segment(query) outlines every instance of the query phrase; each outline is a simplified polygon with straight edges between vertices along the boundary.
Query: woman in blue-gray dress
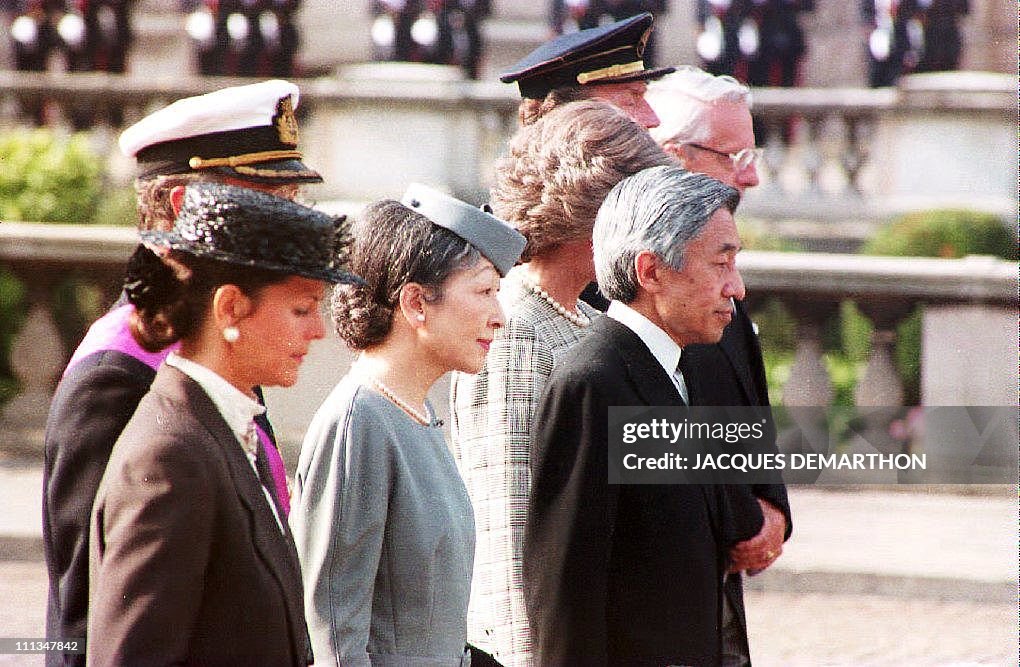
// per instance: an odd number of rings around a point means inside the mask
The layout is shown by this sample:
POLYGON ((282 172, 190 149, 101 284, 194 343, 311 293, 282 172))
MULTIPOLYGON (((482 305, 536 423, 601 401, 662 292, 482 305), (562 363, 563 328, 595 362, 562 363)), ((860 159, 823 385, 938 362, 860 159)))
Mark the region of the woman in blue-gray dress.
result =
POLYGON ((355 225, 350 265, 367 284, 333 292, 333 318, 340 337, 361 355, 318 410, 305 437, 298 466, 291 520, 306 586, 305 609, 316 660, 323 664, 360 665, 464 665, 471 661, 464 647, 474 548, 474 521, 471 503, 426 394, 437 379, 448 371, 478 372, 497 329, 503 325, 503 313, 496 298, 500 279, 518 259, 525 241, 515 230, 487 213, 422 186, 411 186, 401 203, 386 200, 370 206, 355 225))

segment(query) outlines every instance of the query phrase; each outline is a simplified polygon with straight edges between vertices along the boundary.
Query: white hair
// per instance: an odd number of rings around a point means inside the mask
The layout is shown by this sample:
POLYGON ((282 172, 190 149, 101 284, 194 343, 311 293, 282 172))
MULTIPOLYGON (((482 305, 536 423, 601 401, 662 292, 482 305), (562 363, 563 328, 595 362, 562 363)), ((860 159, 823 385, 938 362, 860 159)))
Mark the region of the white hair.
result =
POLYGON ((708 126, 701 118, 713 104, 722 103, 745 104, 749 109, 751 105, 751 90, 729 75, 715 76, 695 67, 685 66, 659 80, 649 84, 645 97, 660 120, 660 125, 649 132, 660 146, 668 142, 685 143, 689 142, 700 143, 708 141, 708 126))
POLYGON ((630 304, 639 294, 634 260, 641 251, 651 251, 677 271, 683 270, 685 246, 699 236, 710 218, 723 206, 732 213, 739 201, 739 194, 735 189, 703 174, 688 171, 678 166, 660 166, 646 169, 621 181, 610 191, 599 210, 593 230, 593 249, 595 270, 599 287, 606 297, 630 304))

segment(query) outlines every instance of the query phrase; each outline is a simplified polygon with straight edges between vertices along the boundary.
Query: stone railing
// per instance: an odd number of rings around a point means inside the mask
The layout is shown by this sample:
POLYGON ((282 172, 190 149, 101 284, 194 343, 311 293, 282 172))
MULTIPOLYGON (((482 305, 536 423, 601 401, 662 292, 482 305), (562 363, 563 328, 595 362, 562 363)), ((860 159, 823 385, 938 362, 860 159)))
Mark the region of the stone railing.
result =
MULTIPOLYGON (((1017 314, 1016 264, 983 256, 957 260, 888 258, 830 254, 747 252, 739 260, 752 303, 775 297, 796 317, 798 331, 795 363, 782 394, 773 398, 788 405, 827 406, 832 400, 832 385, 821 357, 821 328, 843 300, 852 299, 875 325, 869 362, 854 396, 860 406, 901 405, 904 392, 891 360, 896 324, 919 303, 926 307, 922 347, 922 402, 927 405, 1014 405, 1016 400, 1017 314)), ((54 286, 71 275, 99 289, 109 303, 116 297, 118 277, 137 239, 132 229, 9 224, 0 224, 0 267, 15 274, 27 287, 28 313, 12 344, 12 366, 23 390, 0 414, 1 445, 38 447, 50 395, 71 351, 64 344, 54 319, 54 286)), ((313 348, 295 388, 266 392, 275 424, 289 450, 291 462, 313 411, 344 371, 350 356, 333 334, 313 348)), ((436 406, 445 409, 446 396, 441 388, 434 395, 436 406)), ((80 331, 64 338, 80 338, 80 331)))
POLYGON ((922 331, 921 396, 925 405, 1013 405, 1016 401, 1016 379, 1012 368, 1017 356, 1017 279, 1016 264, 990 257, 973 256, 957 260, 809 253, 748 252, 741 254, 738 262, 747 286, 751 306, 773 297, 779 300, 797 321, 797 345, 793 368, 779 401, 788 405, 828 406, 833 400, 832 384, 821 356, 823 326, 836 315, 841 302, 851 299, 874 326, 869 360, 854 392, 855 403, 861 407, 903 405, 904 388, 892 361, 898 324, 919 305, 924 306, 924 323, 922 331))
MULTIPOLYGON (((882 220, 897 212, 951 206, 993 211, 1012 221, 1016 215, 1017 149, 1016 77, 998 74, 959 72, 905 77, 899 89, 757 89, 753 96, 754 113, 767 131, 760 141, 765 147, 761 186, 747 192, 741 214, 781 225, 784 235, 805 238, 813 248, 842 251, 855 247, 882 220)), ((498 83, 460 81, 455 70, 440 66, 381 63, 346 67, 338 77, 301 80, 302 147, 308 162, 323 173, 326 182, 307 191, 317 202, 357 203, 399 195, 409 181, 425 181, 472 201, 485 200, 496 160, 516 126, 516 90, 498 83)), ((0 123, 21 122, 17 108, 46 101, 57 118, 88 108, 99 118, 117 117, 127 124, 171 100, 242 82, 234 79, 181 76, 165 80, 97 74, 41 74, 0 72, 0 123)), ((98 132, 110 142, 117 127, 98 132)))

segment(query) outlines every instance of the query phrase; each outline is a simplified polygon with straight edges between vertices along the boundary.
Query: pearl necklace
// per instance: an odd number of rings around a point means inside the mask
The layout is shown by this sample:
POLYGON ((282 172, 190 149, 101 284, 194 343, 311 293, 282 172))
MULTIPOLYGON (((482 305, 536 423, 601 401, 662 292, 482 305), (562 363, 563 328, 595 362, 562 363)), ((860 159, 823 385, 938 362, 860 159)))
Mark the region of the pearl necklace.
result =
POLYGON ((403 400, 377 378, 371 377, 370 380, 373 385, 381 394, 406 413, 415 421, 424 426, 428 426, 433 423, 421 412, 417 410, 403 400))
POLYGON ((576 326, 580 328, 584 328, 591 324, 591 319, 585 314, 579 310, 573 313, 560 303, 538 284, 527 281, 523 281, 524 286, 550 305, 561 315, 576 326))

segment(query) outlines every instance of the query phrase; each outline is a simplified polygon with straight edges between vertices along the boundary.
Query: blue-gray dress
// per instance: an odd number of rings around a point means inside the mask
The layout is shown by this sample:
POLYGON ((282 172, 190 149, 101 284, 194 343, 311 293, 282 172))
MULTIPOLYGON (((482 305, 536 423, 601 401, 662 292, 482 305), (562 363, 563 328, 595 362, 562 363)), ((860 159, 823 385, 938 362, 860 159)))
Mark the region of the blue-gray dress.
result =
POLYGON ((300 557, 305 590, 306 617, 317 664, 434 666, 466 664, 466 613, 470 592, 474 547, 474 522, 471 501, 438 425, 422 426, 352 373, 341 380, 317 412, 306 435, 298 464, 291 522, 300 557))

